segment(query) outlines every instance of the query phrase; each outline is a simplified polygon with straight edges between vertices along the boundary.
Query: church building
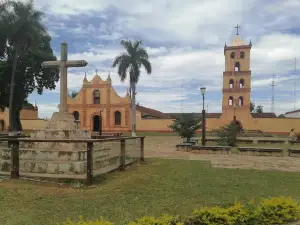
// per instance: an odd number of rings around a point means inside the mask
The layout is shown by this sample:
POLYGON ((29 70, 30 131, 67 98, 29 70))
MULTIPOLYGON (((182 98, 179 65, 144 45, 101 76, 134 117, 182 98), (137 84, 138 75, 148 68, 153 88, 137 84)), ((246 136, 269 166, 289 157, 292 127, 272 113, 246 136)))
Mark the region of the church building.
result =
POLYGON ((68 97, 68 109, 70 113, 73 113, 75 120, 80 121, 80 125, 82 129, 90 131, 99 132, 102 123, 102 131, 128 131, 131 129, 130 116, 130 98, 128 92, 124 97, 120 97, 113 88, 111 84, 111 79, 109 73, 106 80, 102 80, 99 75, 95 75, 91 81, 87 80, 86 75, 84 78, 82 87, 77 95, 73 98, 68 97))

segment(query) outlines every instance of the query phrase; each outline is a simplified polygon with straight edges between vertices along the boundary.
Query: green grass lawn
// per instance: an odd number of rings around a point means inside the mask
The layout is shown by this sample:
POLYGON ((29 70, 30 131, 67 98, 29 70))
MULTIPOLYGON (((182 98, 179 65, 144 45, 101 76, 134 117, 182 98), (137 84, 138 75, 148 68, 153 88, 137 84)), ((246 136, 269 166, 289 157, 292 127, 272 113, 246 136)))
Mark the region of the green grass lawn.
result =
POLYGON ((40 225, 53 225, 69 217, 74 219, 81 215, 92 220, 102 216, 107 219, 118 224, 123 224, 138 217, 149 215, 157 216, 164 213, 175 214, 190 214, 192 210, 205 205, 228 205, 237 200, 245 202, 255 198, 283 195, 292 197, 300 201, 300 173, 268 172, 252 170, 229 169, 213 168, 206 162, 197 161, 148 159, 146 164, 141 166, 135 165, 126 172, 109 174, 104 183, 87 189, 75 189, 49 186, 25 181, 3 181, 0 185, 0 217, 1 225, 17 225, 21 224, 40 225))

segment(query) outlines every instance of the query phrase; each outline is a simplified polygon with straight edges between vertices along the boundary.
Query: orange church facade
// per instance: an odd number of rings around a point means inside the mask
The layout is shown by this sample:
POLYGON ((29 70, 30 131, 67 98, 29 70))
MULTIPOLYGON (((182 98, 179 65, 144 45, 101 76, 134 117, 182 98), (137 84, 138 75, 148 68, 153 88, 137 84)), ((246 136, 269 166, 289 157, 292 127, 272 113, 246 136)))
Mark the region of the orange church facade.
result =
POLYGON ((102 124, 102 131, 129 131, 131 127, 130 112, 130 98, 128 92, 125 97, 120 97, 115 91, 111 84, 110 74, 106 80, 102 80, 99 75, 95 75, 91 81, 88 81, 86 77, 84 78, 82 87, 77 95, 73 98, 68 97, 68 108, 69 112, 74 114, 75 120, 80 121, 80 125, 82 129, 90 131, 98 132, 100 128, 100 124, 102 124))

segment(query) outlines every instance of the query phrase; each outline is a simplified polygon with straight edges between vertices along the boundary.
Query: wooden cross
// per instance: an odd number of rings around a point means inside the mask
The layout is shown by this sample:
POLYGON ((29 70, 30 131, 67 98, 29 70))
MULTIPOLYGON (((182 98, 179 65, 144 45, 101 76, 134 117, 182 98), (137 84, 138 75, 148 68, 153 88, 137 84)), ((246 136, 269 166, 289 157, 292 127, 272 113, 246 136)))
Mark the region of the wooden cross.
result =
POLYGON ((42 63, 42 68, 59 68, 60 70, 60 99, 59 112, 63 113, 68 112, 67 103, 68 94, 67 83, 67 68, 70 67, 85 67, 88 63, 84 60, 67 60, 68 51, 67 48, 67 44, 68 43, 65 42, 61 43, 61 60, 59 61, 46 61, 42 63))
POLYGON ((238 30, 240 28, 241 28, 237 23, 237 26, 235 27, 237 30, 236 36, 237 35, 239 35, 238 30))

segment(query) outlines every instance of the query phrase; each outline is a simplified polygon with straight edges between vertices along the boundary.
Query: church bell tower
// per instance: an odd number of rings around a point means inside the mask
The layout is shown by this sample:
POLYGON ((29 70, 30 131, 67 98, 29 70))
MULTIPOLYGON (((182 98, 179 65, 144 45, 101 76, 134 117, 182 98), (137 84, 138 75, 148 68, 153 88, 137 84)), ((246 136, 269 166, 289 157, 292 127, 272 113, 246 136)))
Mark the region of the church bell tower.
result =
POLYGON ((237 115, 239 117, 243 115, 250 115, 250 101, 251 81, 250 58, 250 51, 252 46, 251 41, 247 46, 243 41, 239 35, 238 30, 240 28, 237 24, 237 32, 235 37, 232 42, 232 46, 227 46, 226 43, 224 47, 225 63, 225 70, 223 73, 223 86, 222 93, 223 91, 222 110, 223 114, 230 116, 235 119, 237 115))

